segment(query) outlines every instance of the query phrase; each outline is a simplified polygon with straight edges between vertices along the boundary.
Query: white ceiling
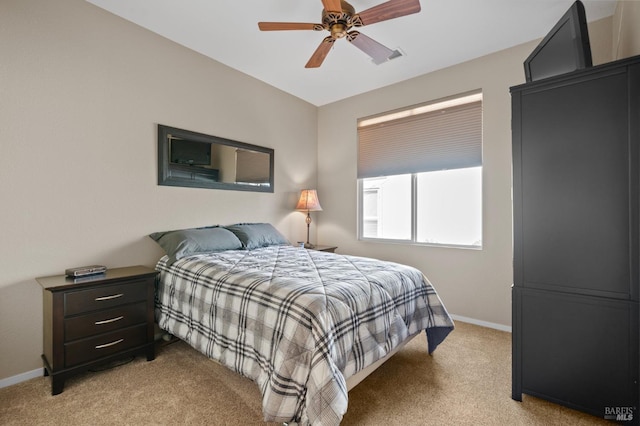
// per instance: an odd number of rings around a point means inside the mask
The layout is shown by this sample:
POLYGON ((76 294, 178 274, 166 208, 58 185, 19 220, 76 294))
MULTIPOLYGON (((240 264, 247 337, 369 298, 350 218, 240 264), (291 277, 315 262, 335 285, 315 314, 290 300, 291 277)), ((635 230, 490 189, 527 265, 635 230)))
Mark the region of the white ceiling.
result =
MULTIPOLYGON (((542 37, 547 33, 571 5, 574 0, 422 0, 420 13, 362 27, 359 31, 392 49, 399 49, 406 55, 379 65, 374 65, 370 58, 344 39, 337 41, 321 67, 316 69, 305 69, 305 64, 328 32, 304 31, 258 31, 257 21, 321 23, 322 0, 86 0, 93 4, 156 33, 315 105, 319 106, 440 69, 542 37)), ((613 14, 617 0, 583 0, 588 21, 593 21, 613 14)), ((357 12, 363 11, 385 0, 350 0, 357 12)))

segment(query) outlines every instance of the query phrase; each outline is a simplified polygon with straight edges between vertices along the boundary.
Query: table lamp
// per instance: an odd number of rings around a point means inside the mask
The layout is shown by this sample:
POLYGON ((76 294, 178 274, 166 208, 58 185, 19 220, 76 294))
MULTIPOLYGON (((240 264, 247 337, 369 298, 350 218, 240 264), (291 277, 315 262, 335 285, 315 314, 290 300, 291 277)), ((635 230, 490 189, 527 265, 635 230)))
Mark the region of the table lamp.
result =
POLYGON ((305 189, 301 191, 301 193, 295 210, 303 211, 307 211, 307 216, 305 221, 307 225, 307 240, 303 247, 308 248, 314 248, 315 246, 309 242, 309 231, 312 220, 310 215, 310 211, 323 211, 319 201, 316 190, 312 189, 305 189))

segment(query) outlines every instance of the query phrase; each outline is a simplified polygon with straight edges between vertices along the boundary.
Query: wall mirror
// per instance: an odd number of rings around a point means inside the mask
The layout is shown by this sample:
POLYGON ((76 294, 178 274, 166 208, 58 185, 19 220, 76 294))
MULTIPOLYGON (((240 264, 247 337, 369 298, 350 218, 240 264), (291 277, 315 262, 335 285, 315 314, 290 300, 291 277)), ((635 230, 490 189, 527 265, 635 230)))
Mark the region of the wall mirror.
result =
POLYGON ((218 137, 175 128, 158 124, 158 185, 266 192, 274 192, 274 150, 272 149, 218 137))

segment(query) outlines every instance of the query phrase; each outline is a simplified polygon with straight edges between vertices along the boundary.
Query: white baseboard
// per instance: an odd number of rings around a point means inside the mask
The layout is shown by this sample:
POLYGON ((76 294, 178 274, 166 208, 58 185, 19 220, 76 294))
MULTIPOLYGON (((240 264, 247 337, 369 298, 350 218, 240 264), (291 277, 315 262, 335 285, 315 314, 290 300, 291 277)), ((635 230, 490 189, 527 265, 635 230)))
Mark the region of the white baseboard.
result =
POLYGON ((489 322, 475 319, 458 315, 450 314, 451 318, 455 320, 485 327, 499 330, 501 331, 512 332, 512 327, 510 326, 489 322))
POLYGON ((6 387, 38 377, 42 377, 44 374, 43 368, 39 368, 34 370, 22 373, 8 378, 0 379, 0 388, 6 387))

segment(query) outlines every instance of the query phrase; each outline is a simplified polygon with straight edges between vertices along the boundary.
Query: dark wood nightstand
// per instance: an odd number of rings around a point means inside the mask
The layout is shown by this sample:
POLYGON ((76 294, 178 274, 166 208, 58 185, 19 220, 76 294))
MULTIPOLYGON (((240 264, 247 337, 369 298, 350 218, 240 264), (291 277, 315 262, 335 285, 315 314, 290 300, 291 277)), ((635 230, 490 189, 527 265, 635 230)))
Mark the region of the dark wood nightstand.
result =
POLYGON ((142 266, 108 269, 106 273, 74 279, 64 275, 36 278, 43 289, 43 358, 46 375, 52 375, 52 396, 63 392, 64 381, 71 376, 123 357, 146 354, 148 361, 155 359, 154 334, 154 299, 156 270, 142 266))
POLYGON ((334 253, 338 246, 315 245, 313 248, 309 248, 309 249, 318 251, 322 251, 334 253))

